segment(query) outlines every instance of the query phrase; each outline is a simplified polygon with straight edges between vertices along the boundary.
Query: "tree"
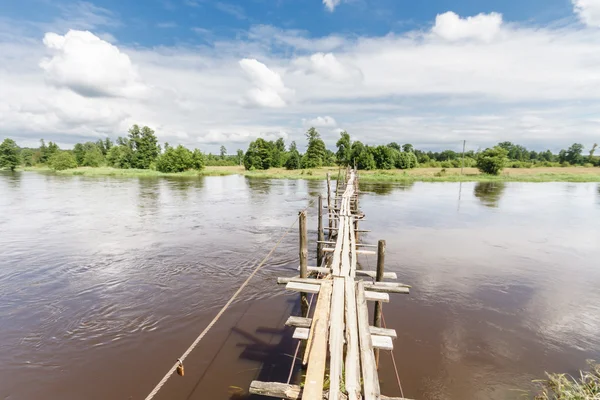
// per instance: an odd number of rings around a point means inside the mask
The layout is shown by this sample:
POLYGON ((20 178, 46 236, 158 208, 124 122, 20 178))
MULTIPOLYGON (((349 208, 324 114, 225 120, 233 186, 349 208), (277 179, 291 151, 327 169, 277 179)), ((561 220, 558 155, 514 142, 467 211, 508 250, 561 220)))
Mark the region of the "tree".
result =
POLYGON ((33 151, 30 149, 26 148, 21 150, 21 155, 20 153, 22 165, 27 166, 25 167, 33 166, 34 163, 33 158, 33 151))
POLYGON ((326 153, 326 149, 325 145, 318 132, 313 126, 307 131, 306 136, 308 140, 308 145, 307 150, 303 158, 302 163, 304 168, 316 168, 322 166, 323 164, 326 153))
POLYGON ((337 141, 336 146, 338 149, 336 153, 336 161, 339 165, 344 166, 348 166, 351 162, 351 139, 349 134, 345 131, 340 133, 340 139, 337 141))
POLYGON ((259 138, 252 142, 251 142, 245 154, 244 159, 244 165, 247 170, 258 169, 267 169, 271 167, 272 161, 272 150, 273 142, 268 142, 261 138, 259 138))
MULTIPOLYGON (((201 151, 197 149, 195 149, 192 155, 192 162, 193 166, 192 167, 197 170, 201 170, 204 168, 205 164, 205 158, 201 151)), ((168 144, 164 145, 168 147, 168 144)))
POLYGON ((19 155, 19 149, 14 140, 7 138, 0 144, 0 168, 7 168, 14 172, 16 167, 20 164, 19 155))
POLYGON ((223 159, 224 159, 227 153, 226 147, 223 145, 221 145, 220 148, 220 158, 223 159))
POLYGON ((405 144, 402 146, 402 150, 407 153, 411 153, 414 152, 414 148, 412 144, 405 144))
POLYGON ((127 169, 132 167, 133 151, 129 146, 123 145, 119 145, 117 146, 113 146, 108 152, 106 158, 108 165, 117 168, 127 169))
POLYGON ((376 168, 381 169, 392 169, 395 164, 395 159, 398 155, 398 151, 388 146, 379 145, 373 150, 374 160, 376 164, 376 168))
POLYGON ((135 123, 129 131, 129 141, 126 142, 122 140, 122 143, 127 144, 132 149, 133 153, 131 168, 148 169, 153 162, 155 162, 160 153, 160 147, 154 131, 146 126, 141 128, 135 123))
POLYGON ((506 163, 507 159, 508 152, 506 149, 499 146, 493 148, 489 148, 482 152, 478 155, 476 167, 482 172, 486 174, 493 175, 499 175, 506 163))
POLYGON ((48 148, 45 143, 44 139, 40 139, 40 149, 39 147, 40 153, 39 162, 42 163, 46 163, 48 160, 49 156, 48 152, 48 148))
POLYGON ((54 170, 59 171, 73 168, 77 168, 77 163, 74 157, 70 152, 64 151, 59 151, 52 156, 48 161, 48 165, 54 170))
POLYGON ((244 156, 244 151, 242 149, 238 149, 237 152, 237 164, 242 165, 244 156))
POLYGON ((403 151, 402 150, 401 146, 399 144, 395 142, 392 142, 387 145, 387 146, 392 148, 398 151, 399 152, 403 151))
POLYGON ((285 163, 285 168, 289 170, 292 170, 299 169, 301 164, 301 158, 296 145, 295 141, 292 141, 289 147, 289 150, 286 162, 285 163))
POLYGON ((98 146, 92 143, 93 147, 86 151, 81 165, 91 167, 99 167, 104 161, 104 157, 102 152, 98 146))
POLYGON ((597 143, 594 143, 590 151, 589 152, 588 162, 594 164, 594 154, 596 149, 598 145, 597 143))
POLYGON ((83 144, 79 143, 77 143, 76 145, 75 143, 73 150, 73 154, 75 158, 78 165, 83 165, 83 161, 85 156, 85 149, 83 144))
POLYGON ((410 169, 415 167, 419 164, 416 155, 411 152, 399 152, 395 161, 395 167, 401 169, 410 169))
POLYGON ((582 155, 583 150, 584 146, 583 145, 578 143, 573 143, 567 150, 565 156, 566 161, 570 163, 572 165, 578 165, 583 164, 584 159, 582 155))
POLYGON ((271 166, 277 168, 282 167, 285 162, 285 143, 283 138, 278 138, 275 142, 271 142, 272 154, 272 161, 271 166))
POLYGON ((181 172, 190 169, 194 167, 194 157, 191 151, 179 144, 176 148, 168 147, 162 155, 158 159, 156 163, 156 167, 158 171, 166 173, 181 172))

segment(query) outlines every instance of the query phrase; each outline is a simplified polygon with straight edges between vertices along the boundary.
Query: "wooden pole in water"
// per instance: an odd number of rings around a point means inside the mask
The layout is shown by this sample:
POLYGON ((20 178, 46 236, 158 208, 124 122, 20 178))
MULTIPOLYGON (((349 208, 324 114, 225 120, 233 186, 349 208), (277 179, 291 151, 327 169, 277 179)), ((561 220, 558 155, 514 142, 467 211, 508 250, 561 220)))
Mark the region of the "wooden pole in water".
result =
MULTIPOLYGON (((376 282, 382 282, 384 274, 384 268, 385 250, 386 244, 385 240, 378 240, 377 266, 376 277, 376 282)), ((374 317, 374 327, 381 327, 382 323, 382 302, 380 301, 375 302, 374 317)), ((377 368, 379 365, 379 349, 375 349, 375 357, 377 368)))
POLYGON ((333 220, 333 217, 331 213, 333 210, 332 211, 331 196, 331 183, 330 174, 328 171, 327 176, 327 199, 328 215, 329 237, 330 239, 332 235, 333 220))
MULTIPOLYGON (((306 211, 299 212, 299 248, 300 270, 300 278, 308 278, 308 264, 307 259, 308 259, 307 236, 306 215, 306 211)), ((303 317, 307 317, 308 312, 308 308, 307 293, 301 292, 301 308, 303 317)))
POLYGON ((317 266, 320 267, 322 266, 323 258, 323 251, 324 231, 322 218, 323 204, 323 200, 322 195, 319 195, 318 200, 318 230, 317 253, 317 266))
MULTIPOLYGON (((336 181, 335 200, 335 208, 339 208, 337 204, 341 202, 339 198, 339 187, 341 175, 341 166, 338 170, 338 176, 336 181)), ((339 224, 336 222, 334 222, 335 228, 339 228, 339 224)), ((335 221, 332 216, 330 213, 330 218, 335 221)), ((331 213, 332 209, 328 211, 331 213)))

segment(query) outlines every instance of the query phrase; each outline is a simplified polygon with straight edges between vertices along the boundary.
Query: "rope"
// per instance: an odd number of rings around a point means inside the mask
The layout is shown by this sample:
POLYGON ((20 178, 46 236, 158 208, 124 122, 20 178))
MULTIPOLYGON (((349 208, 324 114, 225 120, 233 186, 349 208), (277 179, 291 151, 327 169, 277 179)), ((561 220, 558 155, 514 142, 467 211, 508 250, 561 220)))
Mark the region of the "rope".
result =
MULTIPOLYGON (((164 385, 177 368, 194 349, 202 339, 215 324, 257 273, 263 266, 277 248, 282 241, 289 233, 298 220, 299 216, 290 226, 277 242, 267 255, 233 295, 209 324, 200 334, 196 339, 178 359, 144 400, 151 400, 164 385)), ((304 212, 311 206, 314 201, 314 199, 301 211, 304 212)))
MULTIPOLYGON (((397 381, 401 395, 402 398, 404 398, 403 390, 397 367, 393 351, 391 349, 390 354, 392 360, 395 373, 397 381)), ((382 319, 384 327, 384 328, 388 328, 386 326, 384 314, 382 309, 382 319)))

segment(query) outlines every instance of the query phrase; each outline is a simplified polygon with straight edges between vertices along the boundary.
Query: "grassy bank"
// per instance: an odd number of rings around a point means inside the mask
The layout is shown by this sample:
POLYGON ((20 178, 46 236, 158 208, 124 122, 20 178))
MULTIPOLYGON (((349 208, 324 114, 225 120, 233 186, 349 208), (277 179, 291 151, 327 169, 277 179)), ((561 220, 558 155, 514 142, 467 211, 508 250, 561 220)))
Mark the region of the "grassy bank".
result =
MULTIPOLYGON (((568 167, 564 168, 556 167, 547 168, 505 169, 500 176, 492 176, 481 174, 476 168, 465 168, 462 175, 460 168, 418 168, 411 170, 383 170, 359 171, 361 182, 458 182, 479 181, 520 182, 600 182, 600 168, 568 167)), ((178 173, 163 173, 152 170, 124 169, 116 169, 108 167, 93 168, 85 167, 54 172, 47 168, 29 167, 24 170, 51 173, 59 175, 90 176, 143 177, 159 177, 163 176, 178 177, 221 176, 238 174, 253 178, 324 180, 328 171, 333 179, 337 178, 338 168, 332 167, 304 170, 288 170, 281 168, 274 168, 267 170, 246 171, 242 166, 230 166, 220 167, 207 167, 201 171, 189 171, 178 173)))
POLYGON ((594 400, 600 398, 600 365, 590 360, 589 365, 589 371, 580 371, 579 377, 572 377, 566 374, 548 374, 546 380, 536 381, 541 388, 540 392, 535 396, 535 400, 594 400))

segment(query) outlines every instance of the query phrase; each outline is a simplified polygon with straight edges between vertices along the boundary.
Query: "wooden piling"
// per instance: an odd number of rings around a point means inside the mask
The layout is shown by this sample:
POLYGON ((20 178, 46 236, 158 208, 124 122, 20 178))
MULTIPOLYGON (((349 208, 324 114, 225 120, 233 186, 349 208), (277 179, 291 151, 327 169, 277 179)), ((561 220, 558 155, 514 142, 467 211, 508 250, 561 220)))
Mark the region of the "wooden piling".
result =
POLYGON ((331 181, 330 174, 328 171, 327 176, 327 206, 329 215, 328 215, 329 237, 330 239, 332 235, 333 220, 332 216, 330 213, 332 208, 331 199, 331 181))
MULTIPOLYGON (((308 259, 307 236, 306 211, 299 212, 299 249, 300 271, 300 278, 308 278, 308 259)), ((308 308, 307 293, 301 292, 301 308, 303 317, 307 317, 308 312, 308 308)))
POLYGON ((321 267, 323 263, 323 249, 324 233, 322 216, 323 206, 323 200, 321 195, 319 195, 318 200, 318 230, 317 253, 317 266, 321 267))
MULTIPOLYGON (((383 282, 384 272, 385 250, 386 244, 385 240, 379 240, 378 243, 377 261, 376 282, 383 282)), ((382 302, 380 301, 375 302, 374 317, 374 321, 373 325, 378 328, 380 328, 382 324, 382 302)), ((379 349, 375 349, 375 357, 377 369, 379 365, 379 349)))

